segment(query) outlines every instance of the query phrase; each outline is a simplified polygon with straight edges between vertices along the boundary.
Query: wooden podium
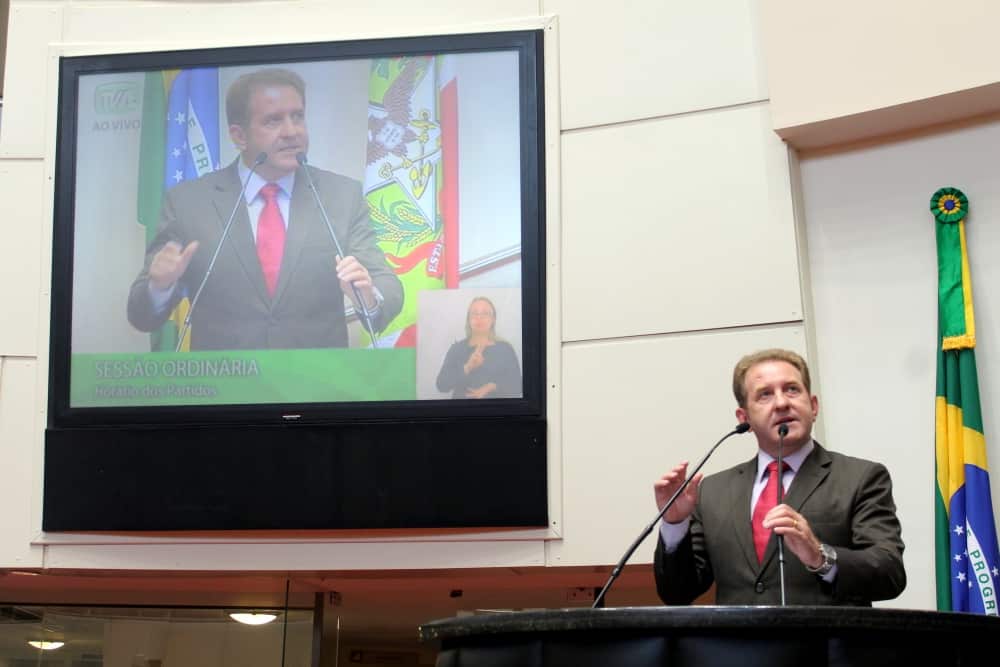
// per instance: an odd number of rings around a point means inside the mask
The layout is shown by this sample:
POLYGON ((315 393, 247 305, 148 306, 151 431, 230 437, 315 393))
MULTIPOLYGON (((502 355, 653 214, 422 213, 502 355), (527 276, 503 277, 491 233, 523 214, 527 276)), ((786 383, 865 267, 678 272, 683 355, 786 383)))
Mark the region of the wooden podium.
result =
POLYGON ((860 607, 703 606, 699 607, 641 607, 598 609, 572 609, 486 614, 433 621, 420 627, 421 638, 440 647, 436 667, 565 667, 628 666, 632 667, 797 666, 810 667, 839 666, 993 665, 1000 663, 1000 618, 994 616, 860 607))

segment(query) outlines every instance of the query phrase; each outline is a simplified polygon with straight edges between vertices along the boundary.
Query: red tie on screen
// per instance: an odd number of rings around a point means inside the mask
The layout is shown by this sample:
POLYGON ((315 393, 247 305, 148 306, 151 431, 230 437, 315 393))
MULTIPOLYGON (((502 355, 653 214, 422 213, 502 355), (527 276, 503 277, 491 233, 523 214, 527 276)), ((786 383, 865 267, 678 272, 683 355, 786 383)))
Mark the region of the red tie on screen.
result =
POLYGON ((258 254, 269 295, 273 297, 275 293, 281 265, 286 232, 282 215, 277 202, 277 195, 280 190, 279 186, 273 183, 269 183, 260 189, 260 194, 264 199, 264 207, 258 220, 256 241, 258 254))
MULTIPOLYGON (((779 475, 777 471, 777 461, 771 461, 766 468, 768 476, 767 482, 756 503, 752 516, 752 528, 754 544, 759 562, 762 562, 767 543, 770 538, 771 530, 763 527, 763 521, 768 512, 777 505, 776 498, 779 475)), ((783 471, 790 471, 790 466, 783 462, 783 471)))

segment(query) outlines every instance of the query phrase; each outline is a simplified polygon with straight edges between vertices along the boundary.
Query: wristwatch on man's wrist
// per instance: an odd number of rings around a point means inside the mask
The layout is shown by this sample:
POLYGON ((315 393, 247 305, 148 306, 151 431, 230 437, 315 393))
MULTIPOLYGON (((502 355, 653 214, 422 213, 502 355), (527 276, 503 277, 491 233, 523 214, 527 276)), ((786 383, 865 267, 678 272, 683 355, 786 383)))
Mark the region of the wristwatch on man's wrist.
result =
POLYGON ((823 558, 823 562, 818 567, 814 568, 806 566, 807 570, 821 577, 829 573, 837 563, 837 553, 832 547, 824 543, 819 543, 819 551, 823 558))

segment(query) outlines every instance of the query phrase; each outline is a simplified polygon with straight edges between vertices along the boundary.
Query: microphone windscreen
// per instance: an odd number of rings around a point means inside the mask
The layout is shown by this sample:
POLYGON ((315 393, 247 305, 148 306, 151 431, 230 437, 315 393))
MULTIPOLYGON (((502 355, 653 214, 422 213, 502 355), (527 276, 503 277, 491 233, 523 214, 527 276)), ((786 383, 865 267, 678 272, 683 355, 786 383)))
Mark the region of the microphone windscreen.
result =
POLYGON ((307 165, 307 158, 305 152, 298 152, 295 157, 299 164, 303 166, 307 165))
POLYGON ((742 422, 734 429, 736 433, 740 434, 745 433, 751 429, 749 422, 742 422))
POLYGON ((254 167, 259 166, 264 163, 267 159, 267 154, 268 153, 264 152, 259 153, 254 162, 254 167))
POLYGON ((780 437, 785 437, 787 434, 789 429, 786 423, 783 423, 779 425, 778 429, 778 433, 780 437))

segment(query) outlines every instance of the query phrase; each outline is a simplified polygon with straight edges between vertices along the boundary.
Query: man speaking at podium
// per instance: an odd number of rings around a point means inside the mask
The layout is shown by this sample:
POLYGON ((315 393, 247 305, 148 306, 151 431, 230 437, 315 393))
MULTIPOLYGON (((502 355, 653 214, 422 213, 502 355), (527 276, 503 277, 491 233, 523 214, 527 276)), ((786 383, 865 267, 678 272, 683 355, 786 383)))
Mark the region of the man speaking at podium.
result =
MULTIPOLYGON (((748 423, 759 444, 755 459, 705 478, 699 472, 661 521, 654 566, 658 594, 665 604, 689 604, 715 584, 717 605, 772 605, 781 603, 780 569, 784 571, 787 604, 870 606, 872 601, 896 598, 906 585, 900 524, 896 516, 890 476, 882 464, 831 452, 812 439, 812 426, 818 413, 818 398, 811 394, 808 366, 798 354, 784 350, 766 350, 743 357, 734 368, 733 381, 737 420, 748 423), (776 505, 778 475, 776 469, 779 441, 782 445, 784 501, 776 505), (785 567, 779 567, 779 546, 774 535, 782 535, 785 567)), ((653 485, 660 509, 685 480, 687 462, 673 468, 653 485)))
POLYGON ((178 185, 165 195, 158 234, 147 250, 144 268, 130 289, 127 318, 138 330, 151 331, 161 326, 184 295, 193 299, 204 280, 204 286, 191 315, 191 349, 267 349, 345 347, 348 343, 343 295, 353 300, 355 309, 366 308, 374 330, 382 330, 402 307, 403 289, 376 244, 367 204, 358 181, 305 165, 309 141, 305 118, 305 83, 296 73, 282 69, 261 69, 239 77, 226 92, 226 111, 230 137, 240 151, 240 158, 226 168, 178 185), (339 256, 335 236, 344 252, 339 256), (228 236, 222 234, 231 220, 228 236))

